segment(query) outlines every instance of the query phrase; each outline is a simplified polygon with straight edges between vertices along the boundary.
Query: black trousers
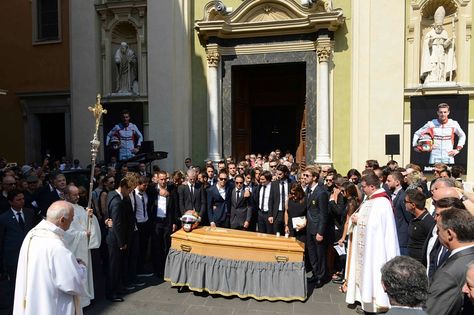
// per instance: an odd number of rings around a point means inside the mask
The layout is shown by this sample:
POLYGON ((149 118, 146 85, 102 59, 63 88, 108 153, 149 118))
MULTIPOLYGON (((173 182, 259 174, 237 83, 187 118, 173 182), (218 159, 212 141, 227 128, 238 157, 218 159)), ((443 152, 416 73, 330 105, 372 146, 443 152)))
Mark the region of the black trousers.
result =
POLYGON ((320 242, 316 241, 316 235, 312 234, 308 231, 307 235, 306 244, 307 252, 308 250, 308 255, 312 269, 314 277, 318 280, 323 281, 327 279, 329 273, 327 263, 327 239, 325 238, 320 242))
POLYGON ((139 237, 138 238, 139 246, 138 244, 139 251, 138 249, 137 268, 137 272, 140 273, 144 272, 144 266, 147 261, 148 253, 148 248, 150 241, 152 229, 152 225, 149 219, 147 222, 141 223, 137 223, 139 237))
POLYGON ((117 292, 121 287, 121 278, 123 274, 122 269, 123 261, 125 256, 123 251, 119 248, 117 244, 108 244, 109 260, 106 282, 106 297, 112 298, 117 296, 117 292))
POLYGON ((269 212, 259 211, 258 214, 258 232, 261 233, 273 234, 273 224, 271 224, 268 222, 269 212))
POLYGON ((163 276, 165 267, 166 258, 170 248, 171 244, 171 228, 166 221, 157 221, 154 225, 152 236, 152 262, 155 273, 159 276, 163 276))
POLYGON ((284 235, 285 234, 284 223, 284 211, 278 211, 276 217, 274 217, 273 226, 273 232, 275 235, 278 231, 280 234, 280 235, 284 235))

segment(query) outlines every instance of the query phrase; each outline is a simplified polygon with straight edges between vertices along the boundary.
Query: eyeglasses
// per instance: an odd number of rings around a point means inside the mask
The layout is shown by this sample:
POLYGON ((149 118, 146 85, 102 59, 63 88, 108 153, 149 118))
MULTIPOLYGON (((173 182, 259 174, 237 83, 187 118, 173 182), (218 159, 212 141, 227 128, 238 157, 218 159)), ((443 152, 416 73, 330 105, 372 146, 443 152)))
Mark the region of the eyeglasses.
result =
POLYGON ((326 179, 327 182, 333 182, 333 179, 326 179))
POLYGON ((222 181, 226 181, 227 179, 228 178, 223 178, 219 177, 219 180, 222 181))
POLYGON ((240 185, 244 183, 239 181, 238 183, 236 180, 235 184, 240 185))
POLYGON ((310 177, 310 175, 308 174, 302 174, 302 177, 310 177))
POLYGON ((278 166, 276 165, 270 165, 270 168, 276 168, 278 166))
POLYGON ((244 170, 244 167, 238 167, 239 170, 244 170))
POLYGON ((410 203, 412 202, 409 200, 404 200, 404 202, 405 204, 410 203))

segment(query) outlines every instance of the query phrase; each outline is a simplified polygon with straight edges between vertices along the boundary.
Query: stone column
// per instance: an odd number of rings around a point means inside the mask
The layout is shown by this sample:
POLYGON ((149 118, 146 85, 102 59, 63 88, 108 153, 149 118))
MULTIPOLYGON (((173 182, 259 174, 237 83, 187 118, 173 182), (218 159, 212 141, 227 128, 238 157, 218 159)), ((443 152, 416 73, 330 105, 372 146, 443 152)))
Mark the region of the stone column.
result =
POLYGON ((218 72, 220 60, 220 55, 216 48, 210 49, 208 46, 207 53, 208 68, 207 75, 208 103, 208 160, 211 160, 215 162, 221 160, 220 145, 219 118, 219 81, 218 72))
POLYGON ((329 62, 332 51, 330 38, 326 35, 317 37, 316 48, 319 64, 319 75, 318 80, 319 84, 317 101, 316 128, 316 157, 315 162, 319 164, 332 164, 332 161, 330 153, 330 126, 329 93, 329 62))

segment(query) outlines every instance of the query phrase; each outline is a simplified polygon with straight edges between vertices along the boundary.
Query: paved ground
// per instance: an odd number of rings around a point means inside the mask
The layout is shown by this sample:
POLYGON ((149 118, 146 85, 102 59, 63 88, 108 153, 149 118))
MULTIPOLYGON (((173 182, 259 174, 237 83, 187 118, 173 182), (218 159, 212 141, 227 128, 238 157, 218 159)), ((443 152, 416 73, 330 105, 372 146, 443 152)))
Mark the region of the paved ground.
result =
POLYGON ((148 284, 141 289, 124 296, 125 301, 120 303, 112 303, 99 296, 95 303, 85 310, 85 315, 105 315, 138 314, 142 315, 155 314, 188 314, 196 315, 203 314, 207 315, 214 314, 224 315, 229 314, 243 314, 247 315, 268 314, 294 314, 339 315, 356 315, 355 310, 348 308, 344 301, 344 295, 338 292, 338 285, 330 283, 319 289, 314 289, 310 284, 307 302, 279 302, 257 301, 251 298, 243 299, 236 297, 230 298, 204 293, 197 293, 184 289, 172 288, 169 283, 160 281, 156 279, 144 278, 148 284))

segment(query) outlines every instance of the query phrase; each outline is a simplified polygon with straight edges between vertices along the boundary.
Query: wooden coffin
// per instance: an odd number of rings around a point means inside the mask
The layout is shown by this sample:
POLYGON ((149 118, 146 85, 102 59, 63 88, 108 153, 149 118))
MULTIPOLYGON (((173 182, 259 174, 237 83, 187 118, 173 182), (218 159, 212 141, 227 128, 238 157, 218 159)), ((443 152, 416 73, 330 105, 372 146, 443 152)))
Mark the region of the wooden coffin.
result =
POLYGON ((238 260, 244 260, 262 262, 302 262, 304 258, 304 244, 298 241, 293 237, 286 238, 285 236, 276 237, 276 235, 221 228, 213 228, 206 226, 197 228, 190 232, 186 232, 181 229, 172 235, 172 248, 179 251, 189 252, 200 255, 217 257, 225 259, 238 260))

